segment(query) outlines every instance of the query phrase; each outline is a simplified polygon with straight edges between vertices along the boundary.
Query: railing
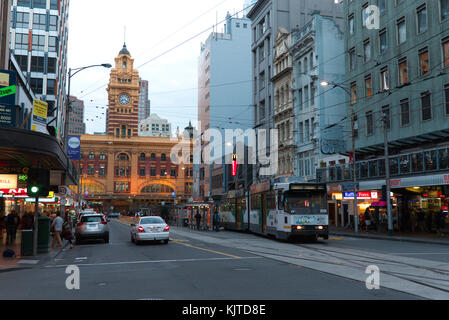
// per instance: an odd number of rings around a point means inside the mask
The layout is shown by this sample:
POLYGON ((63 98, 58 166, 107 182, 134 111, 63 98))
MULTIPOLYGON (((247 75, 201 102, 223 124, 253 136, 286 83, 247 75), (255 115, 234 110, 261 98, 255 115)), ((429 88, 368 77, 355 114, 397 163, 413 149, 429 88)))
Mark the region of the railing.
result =
MULTIPOLYGON (((431 149, 418 152, 414 152, 406 154, 394 155, 389 157, 390 173, 391 177, 397 177, 415 174, 429 173, 449 170, 449 147, 443 148, 431 149)), ((353 181, 353 164, 347 164, 345 165, 339 165, 325 168, 317 169, 317 180, 322 183, 328 183, 349 181, 353 181)), ((356 170, 357 180, 363 180, 379 178, 385 178, 385 158, 379 158, 370 160, 356 162, 356 170)))

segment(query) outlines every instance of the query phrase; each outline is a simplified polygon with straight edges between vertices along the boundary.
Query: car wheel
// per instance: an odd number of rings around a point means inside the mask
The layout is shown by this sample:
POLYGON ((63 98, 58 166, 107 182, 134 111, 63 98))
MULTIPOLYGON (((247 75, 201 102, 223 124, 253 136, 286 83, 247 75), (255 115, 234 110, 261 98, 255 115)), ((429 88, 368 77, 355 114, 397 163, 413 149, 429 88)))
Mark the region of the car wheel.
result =
POLYGON ((163 242, 164 244, 168 244, 169 242, 168 238, 167 240, 164 240, 163 242))
POLYGON ((109 242, 109 236, 105 238, 104 239, 105 243, 108 244, 109 242))

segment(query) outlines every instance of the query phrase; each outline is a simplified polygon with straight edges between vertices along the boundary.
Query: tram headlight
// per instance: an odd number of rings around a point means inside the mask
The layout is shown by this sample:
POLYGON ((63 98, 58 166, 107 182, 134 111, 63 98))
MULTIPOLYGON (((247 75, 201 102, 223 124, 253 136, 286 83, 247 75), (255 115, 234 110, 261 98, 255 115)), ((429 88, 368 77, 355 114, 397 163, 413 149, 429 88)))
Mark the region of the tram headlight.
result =
POLYGON ((302 230, 305 228, 302 226, 295 226, 294 229, 298 230, 302 230))
POLYGON ((322 230, 325 228, 322 226, 318 226, 317 228, 318 230, 322 230))

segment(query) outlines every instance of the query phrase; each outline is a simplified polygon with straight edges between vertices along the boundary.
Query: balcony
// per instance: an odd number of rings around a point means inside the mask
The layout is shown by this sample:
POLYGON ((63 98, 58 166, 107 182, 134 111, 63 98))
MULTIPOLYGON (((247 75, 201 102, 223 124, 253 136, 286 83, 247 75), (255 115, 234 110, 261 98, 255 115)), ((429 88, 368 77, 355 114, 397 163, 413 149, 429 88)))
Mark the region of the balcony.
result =
MULTIPOLYGON (((390 175, 392 178, 397 177, 403 177, 421 174, 427 174, 436 173, 449 170, 449 147, 442 147, 444 148, 431 149, 415 152, 405 154, 393 155, 389 157, 390 175)), ((317 180, 322 183, 337 183, 353 181, 353 164, 347 164, 345 165, 339 165, 332 167, 317 169, 317 180)), ((364 161, 356 162, 356 173, 358 181, 374 179, 383 179, 386 177, 385 164, 385 157, 364 161)))

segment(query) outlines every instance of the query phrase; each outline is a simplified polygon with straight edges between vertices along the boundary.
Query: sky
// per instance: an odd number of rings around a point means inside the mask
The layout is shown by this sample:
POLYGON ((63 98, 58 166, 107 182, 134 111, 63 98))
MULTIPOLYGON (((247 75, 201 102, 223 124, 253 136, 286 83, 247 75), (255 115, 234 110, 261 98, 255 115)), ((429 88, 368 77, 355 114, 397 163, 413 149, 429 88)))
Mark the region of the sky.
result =
MULTIPOLYGON (((198 59, 201 45, 213 30, 213 25, 224 20, 227 12, 233 14, 243 10, 245 0, 196 0, 192 1, 178 0, 165 1, 155 0, 72 0, 70 4, 69 21, 68 68, 77 68, 91 65, 107 63, 114 65, 114 60, 123 46, 125 35, 127 47, 135 61, 134 65, 138 70, 141 78, 149 81, 149 87, 152 113, 156 113, 162 118, 168 119, 172 124, 173 135, 179 125, 181 133, 191 120, 194 127, 197 120, 198 59), (165 52, 200 33, 202 34, 167 53, 165 52)), ((107 86, 111 69, 99 67, 84 70, 72 78, 71 95, 85 101, 85 110, 86 133, 104 132, 107 103, 107 86)), ((219 32, 223 31, 223 22, 218 27, 219 32)))

